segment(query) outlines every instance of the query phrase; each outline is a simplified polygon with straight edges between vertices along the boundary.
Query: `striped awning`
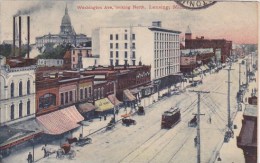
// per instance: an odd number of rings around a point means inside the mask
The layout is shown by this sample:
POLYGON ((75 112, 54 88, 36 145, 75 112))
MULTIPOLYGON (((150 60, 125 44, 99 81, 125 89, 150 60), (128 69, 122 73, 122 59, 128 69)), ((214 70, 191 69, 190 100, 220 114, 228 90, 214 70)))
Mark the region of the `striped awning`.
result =
POLYGON ((124 101, 132 101, 136 100, 135 96, 127 89, 123 91, 123 97, 124 101))
POLYGON ((115 96, 116 95, 111 94, 113 95, 109 95, 108 98, 111 103, 116 106, 118 106, 122 104, 122 102, 118 100, 115 96))
POLYGON ((64 133, 80 126, 77 123, 84 120, 84 117, 79 113, 74 105, 64 109, 53 112, 37 117, 38 122, 44 127, 44 130, 46 134, 54 135, 58 135, 64 133))

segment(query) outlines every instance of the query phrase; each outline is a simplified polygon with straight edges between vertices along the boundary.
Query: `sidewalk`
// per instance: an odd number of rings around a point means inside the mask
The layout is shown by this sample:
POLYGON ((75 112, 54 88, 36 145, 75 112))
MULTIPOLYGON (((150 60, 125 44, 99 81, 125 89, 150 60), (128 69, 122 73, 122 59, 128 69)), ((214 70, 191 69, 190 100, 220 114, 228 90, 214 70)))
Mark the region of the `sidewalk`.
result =
POLYGON ((237 129, 234 129, 234 138, 231 138, 228 143, 223 143, 223 144, 219 152, 219 156, 221 159, 221 161, 218 161, 218 159, 215 160, 215 163, 227 163, 225 162, 232 163, 244 163, 245 161, 244 157, 243 150, 237 147, 237 142, 236 137, 239 136, 240 131, 242 126, 242 122, 245 105, 249 103, 245 102, 245 98, 251 97, 251 90, 258 87, 256 82, 253 82, 249 83, 249 84, 248 91, 245 93, 244 98, 244 103, 242 106, 242 111, 238 112, 237 113, 235 118, 233 122, 234 125, 237 125, 237 129))

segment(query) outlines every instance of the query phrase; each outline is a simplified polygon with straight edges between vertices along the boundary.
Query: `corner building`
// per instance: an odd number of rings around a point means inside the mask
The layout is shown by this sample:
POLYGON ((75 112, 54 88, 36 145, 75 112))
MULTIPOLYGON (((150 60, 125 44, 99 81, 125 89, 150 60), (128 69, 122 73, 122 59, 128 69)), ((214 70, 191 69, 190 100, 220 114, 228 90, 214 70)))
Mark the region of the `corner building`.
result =
POLYGON ((115 66, 122 65, 138 65, 140 61, 144 65, 151 65, 151 79, 154 80, 160 79, 164 77, 178 73, 180 70, 180 46, 179 35, 181 32, 169 29, 162 28, 160 20, 157 22, 153 22, 153 26, 141 26, 119 27, 104 27, 93 30, 92 35, 92 51, 93 55, 100 55, 100 65, 111 65, 115 66))

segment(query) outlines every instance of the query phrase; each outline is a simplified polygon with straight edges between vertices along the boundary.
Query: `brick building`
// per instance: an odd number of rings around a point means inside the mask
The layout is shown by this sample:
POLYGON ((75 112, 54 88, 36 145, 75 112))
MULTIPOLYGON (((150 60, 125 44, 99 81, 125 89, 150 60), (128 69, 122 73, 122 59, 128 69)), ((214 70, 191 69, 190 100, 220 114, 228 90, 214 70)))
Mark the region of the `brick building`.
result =
POLYGON ((188 49, 213 48, 213 49, 215 56, 215 62, 218 62, 225 63, 227 58, 231 56, 229 55, 232 55, 232 41, 230 41, 223 39, 205 39, 204 36, 198 37, 197 36, 194 40, 192 37, 192 34, 190 29, 189 26, 185 34, 185 49, 188 49))

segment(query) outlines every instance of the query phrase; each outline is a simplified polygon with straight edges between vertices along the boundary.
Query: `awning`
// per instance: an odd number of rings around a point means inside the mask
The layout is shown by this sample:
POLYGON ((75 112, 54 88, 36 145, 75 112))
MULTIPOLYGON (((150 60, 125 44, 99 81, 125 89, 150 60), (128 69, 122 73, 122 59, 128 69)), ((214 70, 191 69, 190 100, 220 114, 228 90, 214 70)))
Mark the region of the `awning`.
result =
POLYGON ((200 66, 200 68, 203 72, 204 71, 207 69, 203 66, 200 66))
POLYGON ((108 96, 109 101, 113 104, 113 105, 118 106, 122 104, 122 102, 117 99, 114 94, 112 94, 108 96))
POLYGON ((135 88, 131 90, 130 89, 130 93, 134 95, 139 93, 141 91, 139 89, 135 88))
POLYGON ((203 80, 199 77, 195 77, 194 76, 193 81, 200 81, 203 80))
POLYGON ((58 135, 71 130, 80 126, 77 123, 84 120, 84 117, 80 115, 75 106, 74 105, 54 112, 37 117, 37 119, 41 125, 45 128, 45 133, 53 135, 58 135))
POLYGON ((101 112, 112 109, 114 106, 107 98, 105 98, 95 101, 95 105, 97 108, 95 111, 101 112))
POLYGON ((132 101, 136 100, 136 99, 131 92, 127 89, 123 91, 123 97, 124 101, 132 101))
POLYGON ((79 104, 78 109, 80 113, 85 113, 96 109, 97 107, 96 108, 93 104, 89 103, 85 102, 87 103, 79 104))
POLYGON ((44 131, 43 130, 39 124, 34 120, 36 119, 31 119, 29 120, 24 121, 8 126, 4 126, 0 127, 0 150, 1 150, 17 145, 27 141, 40 134, 44 131))
POLYGON ((204 66, 206 69, 207 71, 209 69, 208 65, 204 65, 204 66))

